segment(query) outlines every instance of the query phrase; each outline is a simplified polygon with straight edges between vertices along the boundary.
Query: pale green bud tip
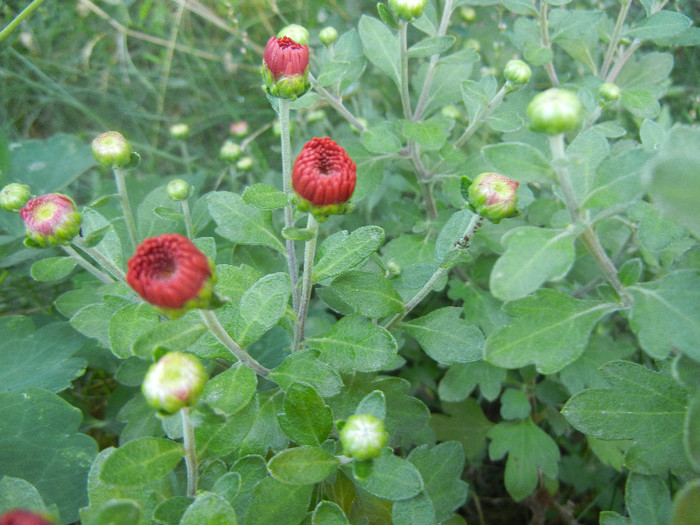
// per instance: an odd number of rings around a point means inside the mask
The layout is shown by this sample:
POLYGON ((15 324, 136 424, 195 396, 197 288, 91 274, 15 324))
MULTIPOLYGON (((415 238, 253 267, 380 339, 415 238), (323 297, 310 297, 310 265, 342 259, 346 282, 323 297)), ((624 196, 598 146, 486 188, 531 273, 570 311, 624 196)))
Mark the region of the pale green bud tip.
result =
POLYGON ((295 42, 303 46, 309 45, 309 34, 308 30, 304 27, 300 25, 296 24, 290 24, 278 32, 277 37, 280 38, 287 37, 291 39, 295 42))
POLYGON ((131 145, 119 132, 113 131, 109 131, 98 136, 92 143, 92 149, 94 157, 99 163, 106 167, 113 168, 121 168, 130 166, 132 149, 131 145))
POLYGON ((142 387, 143 394, 150 405, 163 414, 174 414, 182 408, 195 405, 204 388, 207 381, 207 375, 199 359, 194 355, 177 352, 170 352, 162 357, 150 367, 145 377, 142 387))
POLYGON ((170 133, 173 138, 178 139, 184 139, 188 137, 190 132, 189 125, 182 123, 178 123, 170 126, 170 133))
POLYGON ((321 30, 319 34, 319 38, 324 45, 328 46, 335 42, 338 38, 338 34, 337 30, 333 27, 329 26, 321 30))
POLYGON ((607 101, 614 101, 619 99, 621 95, 621 91, 619 87, 613 83, 603 83, 599 88, 599 92, 602 98, 607 101))
POLYGON ((249 171, 254 166, 254 162, 252 158, 248 156, 247 156, 240 158, 236 164, 236 168, 240 171, 249 171))
POLYGON ((426 8, 427 0, 389 0, 388 4, 391 12, 398 18, 406 21, 410 21, 421 16, 426 8))
POLYGON ((385 429, 382 421, 373 415, 365 414, 357 414, 349 417, 344 423, 339 434, 341 443, 345 454, 360 461, 375 458, 379 456, 386 445, 389 437, 385 429))
POLYGON ((190 185, 185 181, 181 179, 174 179, 167 184, 166 189, 166 193, 171 200, 177 201, 181 201, 185 200, 189 197, 190 189, 190 185))
POLYGON ((524 84, 530 81, 532 73, 531 68, 524 62, 520 60, 510 60, 506 65, 503 72, 505 79, 514 84, 524 84))
POLYGON ((476 18, 476 12, 473 8, 465 6, 460 7, 460 15, 463 20, 468 23, 474 22, 476 18))
POLYGON ((503 219, 521 215, 517 208, 517 189, 519 183, 497 173, 486 172, 477 176, 468 187, 467 194, 467 199, 476 213, 494 223, 498 223, 503 219))
POLYGON ((3 188, 0 192, 0 208, 7 211, 16 212, 23 208, 31 196, 29 186, 17 183, 11 183, 3 188))
POLYGON ((454 120, 459 120, 462 116, 461 112, 457 106, 451 104, 442 107, 441 111, 441 115, 447 118, 454 120))
POLYGON ((233 162, 241 156, 242 152, 240 145, 230 140, 226 140, 220 149, 219 155, 221 159, 229 162, 233 162))
POLYGON ((527 107, 527 115, 531 122, 531 128, 535 131, 553 135, 574 129, 581 123, 583 110, 582 104, 573 92, 558 88, 550 88, 534 97, 527 107))

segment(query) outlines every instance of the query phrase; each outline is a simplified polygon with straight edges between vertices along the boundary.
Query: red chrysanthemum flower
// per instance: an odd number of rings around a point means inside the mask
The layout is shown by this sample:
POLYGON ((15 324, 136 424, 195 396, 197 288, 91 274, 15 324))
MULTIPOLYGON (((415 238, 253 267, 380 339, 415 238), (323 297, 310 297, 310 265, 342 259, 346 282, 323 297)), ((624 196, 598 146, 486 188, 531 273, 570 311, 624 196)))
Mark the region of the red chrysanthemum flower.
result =
POLYGON ((11 510, 5 513, 0 516, 0 525, 53 525, 53 522, 46 519, 42 516, 36 513, 27 510, 19 509, 11 510))
POLYGON ((273 96, 290 99, 294 99, 306 92, 309 60, 309 49, 307 45, 303 45, 287 36, 279 37, 273 36, 268 41, 264 53, 262 72, 263 78, 269 92, 273 96))
POLYGON ((323 206, 348 202, 354 191, 356 182, 356 166, 345 150, 330 138, 314 138, 307 142, 295 161, 292 174, 292 184, 294 189, 301 197, 315 206, 323 206))
POLYGON ((171 310, 206 307, 210 299, 214 282, 214 277, 209 260, 190 240, 180 234, 164 234, 146 239, 138 246, 135 254, 128 262, 127 282, 144 300, 158 307, 171 310))

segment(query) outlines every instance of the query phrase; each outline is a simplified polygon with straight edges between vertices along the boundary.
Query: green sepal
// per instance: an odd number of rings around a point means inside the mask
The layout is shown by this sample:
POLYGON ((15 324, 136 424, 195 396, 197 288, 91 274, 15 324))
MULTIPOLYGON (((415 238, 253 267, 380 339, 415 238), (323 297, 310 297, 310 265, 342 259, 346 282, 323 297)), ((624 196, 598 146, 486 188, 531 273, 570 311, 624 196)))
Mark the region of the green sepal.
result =
POLYGON ((468 191, 473 181, 469 177, 465 176, 464 175, 461 179, 460 184, 460 191, 462 196, 464 200, 468 202, 469 200, 468 191))
POLYGON ((397 30, 399 26, 397 20, 388 8, 383 2, 377 2, 377 10, 381 20, 388 26, 392 29, 397 30))
POLYGON ((100 243, 108 232, 114 227, 110 224, 91 232, 86 236, 85 236, 80 244, 82 246, 89 248, 93 247, 100 243))
POLYGON ((330 215, 341 215, 351 213, 355 207, 351 202, 333 204, 321 206, 317 206, 297 195, 294 195, 294 203, 299 211, 307 213, 311 213, 318 222, 325 222, 330 215))
POLYGON ((141 162, 141 155, 136 152, 132 151, 128 163, 118 169, 130 170, 137 168, 141 162))
POLYGON ((369 477, 371 473, 373 464, 373 459, 367 459, 369 460, 359 461, 355 460, 352 464, 354 476, 359 480, 363 480, 369 477))

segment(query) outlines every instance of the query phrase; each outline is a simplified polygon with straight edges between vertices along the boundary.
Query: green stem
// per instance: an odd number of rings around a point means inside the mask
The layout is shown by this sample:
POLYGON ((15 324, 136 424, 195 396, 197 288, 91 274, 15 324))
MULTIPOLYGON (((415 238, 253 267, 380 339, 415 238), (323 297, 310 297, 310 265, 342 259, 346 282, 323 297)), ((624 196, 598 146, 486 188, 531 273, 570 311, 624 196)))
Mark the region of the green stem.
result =
POLYGON ((192 174, 191 159, 189 152, 189 149, 186 142, 183 140, 181 140, 179 145, 182 158, 185 165, 185 168, 188 174, 192 174))
POLYGON ((309 74, 309 81, 317 93, 331 106, 340 114, 355 128, 360 132, 364 131, 366 129, 364 124, 357 119, 343 104, 341 99, 334 96, 322 86, 319 85, 313 75, 309 74))
MULTIPOLYGON (((386 325, 386 329, 390 331, 394 329, 432 290, 435 285, 443 276, 449 272, 450 267, 439 267, 421 289, 410 301, 405 304, 403 312, 395 315, 386 325)), ((481 216, 474 214, 466 228, 464 234, 457 241, 465 238, 471 239, 483 220, 481 216)), ((469 245, 469 241, 468 243, 461 249, 467 249, 469 245)))
POLYGON ((611 35, 610 41, 605 53, 603 64, 600 71, 600 77, 605 78, 612 63, 613 58, 618 45, 619 45, 622 29, 631 4, 631 0, 623 0, 613 31, 611 35))
POLYGON ((550 147, 558 182, 564 201, 573 223, 581 224, 584 228, 581 239, 589 252, 593 257, 608 281, 614 288, 625 305, 629 305, 631 301, 623 285, 619 279, 616 267, 605 251, 598 237, 582 213, 575 196, 568 170, 564 163, 565 158, 564 133, 549 136, 550 147))
POLYGON ((187 473, 187 496, 192 497, 196 496, 198 479, 198 469, 195 442, 195 431, 189 417, 189 407, 185 407, 181 409, 183 437, 183 441, 185 452, 185 461, 187 473))
MULTIPOLYGON (((544 0, 540 0, 540 31, 541 43, 543 46, 551 51, 551 43, 549 38, 547 12, 548 3, 544 0)), ((550 60, 544 65, 550 81, 554 86, 559 85, 559 81, 552 60, 550 60)))
POLYGON ((406 119, 412 119, 412 113, 410 101, 408 77, 407 35, 407 29, 408 23, 404 20, 400 20, 398 33, 399 35, 400 57, 400 96, 404 115, 406 119))
POLYGON ((85 252, 104 268, 109 273, 117 280, 126 286, 130 287, 126 281, 126 274, 107 257, 94 247, 87 247, 74 241, 72 243, 85 252))
POLYGON ((77 251, 72 247, 68 245, 62 245, 61 248, 79 265, 93 275, 99 280, 104 283, 113 283, 114 279, 107 274, 96 268, 91 264, 77 251))
POLYGON ((210 310, 199 309, 200 315, 208 329, 217 339, 223 345, 240 361, 261 376, 264 377, 269 374, 269 370, 259 363, 237 344, 226 331, 214 313, 210 310))
POLYGON ((122 207, 129 236, 134 250, 138 245, 138 238, 135 221, 128 196, 125 180, 125 170, 117 168, 114 168, 114 175, 122 207))
POLYGON ((15 28, 37 8, 42 4, 44 0, 33 0, 30 4, 13 19, 0 33, 0 42, 6 38, 15 28))
MULTIPOLYGON (((279 100, 279 112, 282 166, 283 176, 283 191, 291 200, 292 194, 291 176, 292 168, 291 148, 290 135, 290 115, 289 100, 280 98, 279 100)), ((298 313, 299 307, 298 272, 294 240, 286 239, 286 253, 292 292, 292 302, 294 311, 298 313)), ((294 224, 294 205, 290 203, 284 207, 284 223, 286 228, 291 228, 294 224)))
POLYGON ((303 277, 300 304, 297 327, 295 334, 295 339, 292 351, 299 350, 300 345, 304 338, 305 327, 308 311, 311 293, 313 286, 312 278, 314 261, 318 236, 319 225, 312 214, 308 214, 307 229, 311 231, 313 235, 305 244, 303 277))
POLYGON ((180 201, 186 230, 187 237, 191 240, 195 238, 195 234, 194 230, 190 211, 188 203, 186 199, 180 201))

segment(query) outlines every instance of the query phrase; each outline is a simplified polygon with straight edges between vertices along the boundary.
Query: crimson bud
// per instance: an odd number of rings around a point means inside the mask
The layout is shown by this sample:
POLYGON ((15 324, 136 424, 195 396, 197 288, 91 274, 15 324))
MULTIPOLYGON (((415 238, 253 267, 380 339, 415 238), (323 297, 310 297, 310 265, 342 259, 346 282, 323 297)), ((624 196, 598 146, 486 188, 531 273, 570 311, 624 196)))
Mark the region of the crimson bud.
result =
POLYGON ((79 233, 82 220, 82 216, 76 209, 74 201, 68 196, 61 194, 48 194, 29 200, 19 212, 25 224, 27 237, 26 243, 29 245, 45 247, 61 244, 69 244, 74 237, 79 233))
POLYGON ((274 36, 269 39, 265 49, 262 68, 262 76, 268 93, 276 98, 295 99, 304 94, 309 88, 308 77, 309 63, 308 33, 302 26, 289 26, 282 31, 282 35, 274 36))

